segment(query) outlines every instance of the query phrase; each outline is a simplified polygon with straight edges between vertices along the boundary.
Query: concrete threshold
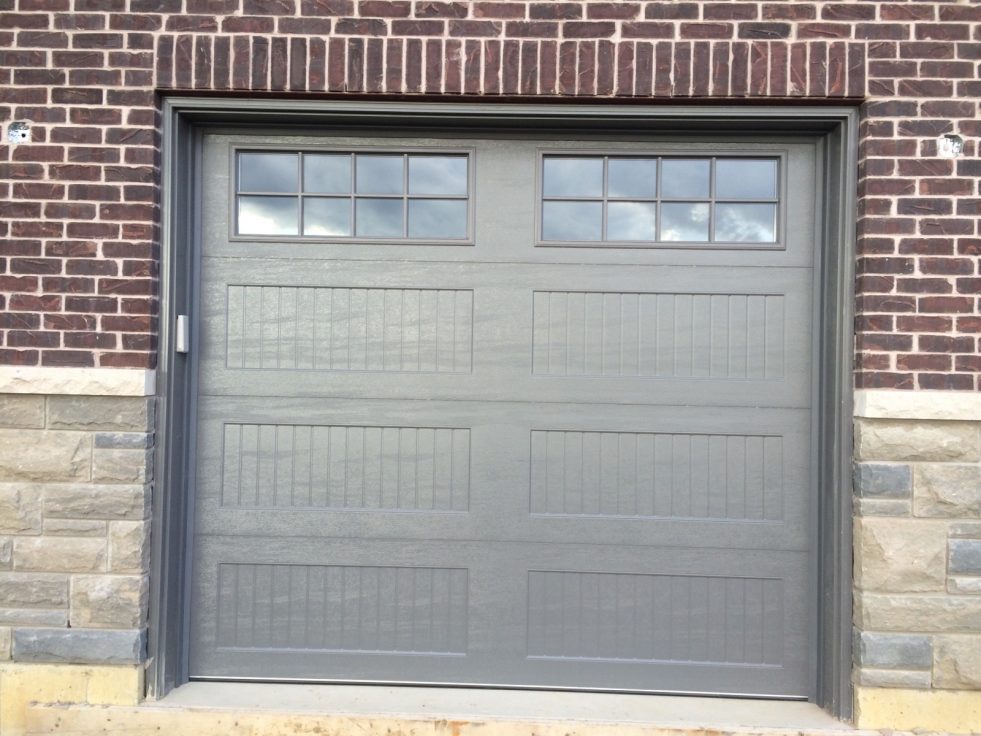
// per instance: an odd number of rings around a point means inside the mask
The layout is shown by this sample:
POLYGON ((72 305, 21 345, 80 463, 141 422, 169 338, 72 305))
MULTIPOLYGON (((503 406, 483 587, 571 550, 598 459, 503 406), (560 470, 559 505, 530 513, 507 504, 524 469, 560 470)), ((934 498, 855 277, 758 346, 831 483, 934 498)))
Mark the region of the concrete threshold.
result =
POLYGON ((110 706, 35 704, 29 708, 27 734, 144 736, 165 734, 169 736, 272 736, 305 734, 323 736, 588 736, 871 736, 880 732, 858 730, 827 715, 817 706, 804 702, 640 695, 450 688, 196 682, 182 686, 163 699, 134 706, 110 706))

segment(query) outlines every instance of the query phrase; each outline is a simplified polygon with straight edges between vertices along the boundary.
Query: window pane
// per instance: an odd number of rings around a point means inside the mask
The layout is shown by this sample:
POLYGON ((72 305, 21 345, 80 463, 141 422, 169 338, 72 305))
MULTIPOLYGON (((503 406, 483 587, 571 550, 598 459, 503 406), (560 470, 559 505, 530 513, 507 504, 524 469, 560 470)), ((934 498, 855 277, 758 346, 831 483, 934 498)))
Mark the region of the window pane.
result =
POLYGON ((716 163, 716 197, 720 199, 775 199, 777 195, 777 164, 776 160, 719 159, 716 163))
POLYGON ((662 197, 669 198, 709 198, 710 161, 706 159, 663 159, 661 165, 661 179, 662 197))
POLYGON ((238 215, 238 233, 248 235, 297 235, 298 206, 297 199, 293 197, 240 196, 239 200, 238 215))
POLYGON ((356 191, 360 193, 381 194, 401 194, 403 190, 403 157, 398 155, 356 155, 356 168, 357 176, 356 191))
POLYGON ((303 221, 303 234, 307 236, 351 236, 351 200, 347 198, 306 198, 304 202, 303 221))
POLYGON ((608 163, 608 197, 625 197, 654 198, 656 193, 656 161, 652 159, 623 159, 611 158, 608 163))
POLYGON ((414 238, 462 239, 467 237, 467 202, 463 200, 409 200, 409 211, 408 236, 414 238))
POLYGON ((656 240, 655 220, 655 204, 644 202, 609 202, 608 207, 607 240, 636 241, 651 241, 656 240))
POLYGON ((717 204, 715 212, 715 240, 720 241, 751 242, 771 243, 776 241, 776 205, 770 204, 717 204))
POLYGON ((298 156, 294 153, 240 153, 239 158, 239 192, 275 192, 292 193, 298 191, 298 156))
POLYGON ((467 192, 467 158, 463 156, 409 156, 409 194, 426 195, 458 195, 465 196, 467 192))
POLYGON ((706 242, 708 238, 709 218, 709 205, 705 203, 663 203, 661 207, 661 240, 668 241, 706 242))
POLYGON ((545 196, 568 196, 599 197, 603 196, 603 158, 569 158, 549 157, 544 159, 544 171, 543 192, 545 196))
POLYGON ((347 154, 306 154, 303 158, 304 191, 310 193, 325 193, 346 194, 351 192, 351 156, 347 154))
POLYGON ((367 199, 359 198, 356 202, 356 235, 370 237, 403 237, 403 199, 367 199))
POLYGON ((561 241, 594 241, 602 239, 602 202, 543 202, 542 240, 561 241))

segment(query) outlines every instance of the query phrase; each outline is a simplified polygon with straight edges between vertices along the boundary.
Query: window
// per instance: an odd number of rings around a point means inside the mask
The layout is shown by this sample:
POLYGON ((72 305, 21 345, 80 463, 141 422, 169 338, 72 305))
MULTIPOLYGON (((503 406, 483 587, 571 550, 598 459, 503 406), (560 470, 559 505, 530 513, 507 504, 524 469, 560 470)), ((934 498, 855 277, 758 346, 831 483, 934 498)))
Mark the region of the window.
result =
POLYGON ((621 244, 684 243, 777 243, 778 233, 780 162, 778 158, 569 155, 547 155, 542 156, 540 239, 542 243, 608 242, 621 244))
POLYGON ((334 151, 299 152, 241 151, 236 156, 236 234, 245 235, 316 239, 461 241, 469 238, 470 206, 470 157, 465 153, 338 152, 334 151))

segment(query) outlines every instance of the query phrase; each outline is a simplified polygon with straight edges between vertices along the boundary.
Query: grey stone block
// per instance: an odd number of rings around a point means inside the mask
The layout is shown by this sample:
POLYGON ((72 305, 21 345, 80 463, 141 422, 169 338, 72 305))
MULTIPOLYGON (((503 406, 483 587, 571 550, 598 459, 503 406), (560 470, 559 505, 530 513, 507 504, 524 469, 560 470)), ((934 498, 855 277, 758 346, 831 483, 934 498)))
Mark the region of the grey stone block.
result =
POLYGON ((83 664, 129 664, 140 663, 145 660, 146 641, 145 630, 42 629, 15 629, 13 635, 12 657, 14 661, 29 662, 53 662, 83 664))
POLYGON ((5 608, 0 608, 0 626, 33 626, 66 627, 68 623, 68 609, 5 608))
POLYGON ((952 539, 949 544, 949 569, 951 573, 963 575, 981 576, 981 539, 952 539))
POLYGON ((858 684, 871 687, 888 688, 919 689, 928 690, 932 688, 931 674, 929 670, 912 671, 885 669, 867 669, 863 668, 858 671, 856 679, 858 684))
POLYGON ((0 606, 15 608, 52 608, 67 607, 69 599, 69 578, 68 574, 46 573, 7 573, 0 573, 0 606))
POLYGON ((859 665, 867 667, 910 670, 931 669, 933 662, 933 651, 931 637, 922 635, 902 634, 886 634, 867 632, 861 632, 858 636, 857 645, 855 649, 859 665))
POLYGON ((126 432, 146 432, 153 420, 153 400, 141 397, 83 396, 49 396, 47 408, 47 427, 54 429, 82 429, 91 431, 126 432))
POLYGON ((95 434, 95 447, 98 449, 147 449, 152 447, 152 435, 148 433, 132 432, 100 432, 95 434))
POLYGON ((864 498, 910 498, 912 491, 912 473, 909 465, 902 464, 856 463, 854 467, 853 484, 855 494, 864 498))

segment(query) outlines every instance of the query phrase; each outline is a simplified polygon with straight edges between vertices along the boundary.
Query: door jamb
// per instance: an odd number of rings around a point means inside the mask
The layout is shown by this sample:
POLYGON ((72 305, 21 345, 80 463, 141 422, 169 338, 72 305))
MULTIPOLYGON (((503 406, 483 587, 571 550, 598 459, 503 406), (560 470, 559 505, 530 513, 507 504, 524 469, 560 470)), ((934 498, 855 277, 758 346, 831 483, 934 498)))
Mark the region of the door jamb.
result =
POLYGON ((197 338, 192 330, 189 355, 174 352, 176 315, 192 315, 197 300, 198 198, 201 186, 201 131, 210 126, 296 125, 376 129, 396 124, 404 129, 521 128, 543 135, 564 130, 642 131, 667 134, 807 134, 822 140, 820 220, 820 292, 814 326, 820 349, 817 408, 818 588, 816 702, 838 719, 852 717, 852 570, 851 499, 853 319, 858 110, 847 106, 672 106, 605 104, 512 104, 464 101, 414 103, 375 101, 167 97, 162 102, 162 190, 161 293, 155 467, 152 526, 150 618, 148 639, 147 698, 158 699, 187 680, 189 541, 191 537, 190 490, 194 459, 197 338))

